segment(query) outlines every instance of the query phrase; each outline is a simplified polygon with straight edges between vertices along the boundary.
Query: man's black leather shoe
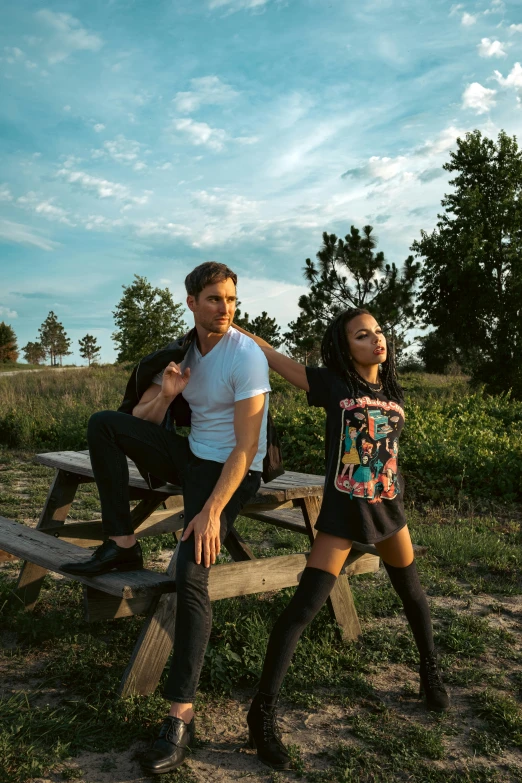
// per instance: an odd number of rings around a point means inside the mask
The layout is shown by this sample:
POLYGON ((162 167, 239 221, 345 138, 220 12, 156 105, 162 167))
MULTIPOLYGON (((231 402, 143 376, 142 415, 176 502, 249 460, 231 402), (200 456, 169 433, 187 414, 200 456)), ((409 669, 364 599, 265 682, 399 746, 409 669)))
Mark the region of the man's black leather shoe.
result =
POLYGON ((144 754, 141 759, 141 764, 144 771, 150 774, 162 774, 173 770, 182 764, 185 759, 188 750, 194 739, 195 730, 194 725, 194 717, 188 725, 182 719, 169 716, 163 722, 158 739, 154 743, 151 749, 144 754))
POLYGON ((94 552, 91 558, 83 562, 71 562, 60 565, 60 570, 74 575, 89 576, 95 576, 114 571, 123 571, 138 570, 143 568, 143 559, 141 545, 137 542, 130 548, 119 547, 113 540, 108 539, 94 552))

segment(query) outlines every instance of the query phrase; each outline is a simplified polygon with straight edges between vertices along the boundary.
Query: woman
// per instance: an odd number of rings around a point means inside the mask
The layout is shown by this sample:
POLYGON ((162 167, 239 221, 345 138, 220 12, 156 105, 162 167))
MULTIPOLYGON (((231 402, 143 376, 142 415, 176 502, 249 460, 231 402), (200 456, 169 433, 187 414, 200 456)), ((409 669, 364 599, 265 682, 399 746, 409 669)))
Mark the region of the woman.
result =
POLYGON ((298 641, 304 629, 315 616, 329 595, 350 551, 352 541, 375 544, 394 588, 400 597, 420 655, 420 692, 425 695, 428 710, 443 711, 449 708, 449 699, 438 670, 429 607, 417 573, 412 545, 404 514, 402 476, 394 470, 400 433, 404 423, 403 392, 397 381, 393 356, 388 354, 385 336, 373 316, 364 309, 349 309, 337 316, 328 327, 322 342, 322 368, 306 367, 278 352, 262 339, 250 335, 264 351, 270 367, 295 386, 306 391, 309 405, 326 408, 326 476, 322 506, 316 525, 317 535, 300 582, 292 599, 275 624, 270 637, 259 687, 247 717, 251 743, 264 763, 276 769, 289 769, 290 757, 280 738, 275 711, 278 694, 298 641), (358 438, 358 466, 352 476, 346 476, 344 433, 352 427, 364 430, 364 438, 358 438))

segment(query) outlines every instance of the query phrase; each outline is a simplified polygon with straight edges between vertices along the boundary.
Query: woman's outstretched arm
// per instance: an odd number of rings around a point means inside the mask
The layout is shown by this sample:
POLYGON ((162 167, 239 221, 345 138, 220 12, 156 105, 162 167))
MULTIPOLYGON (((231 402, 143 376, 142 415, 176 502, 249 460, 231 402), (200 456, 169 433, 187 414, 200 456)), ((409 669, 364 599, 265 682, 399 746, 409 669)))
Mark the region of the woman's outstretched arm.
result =
POLYGON ((267 359, 270 368, 279 374, 293 385, 307 392, 309 391, 309 386, 306 374, 306 370, 305 366, 272 348, 268 342, 233 323, 233 327, 254 340, 263 351, 267 359))

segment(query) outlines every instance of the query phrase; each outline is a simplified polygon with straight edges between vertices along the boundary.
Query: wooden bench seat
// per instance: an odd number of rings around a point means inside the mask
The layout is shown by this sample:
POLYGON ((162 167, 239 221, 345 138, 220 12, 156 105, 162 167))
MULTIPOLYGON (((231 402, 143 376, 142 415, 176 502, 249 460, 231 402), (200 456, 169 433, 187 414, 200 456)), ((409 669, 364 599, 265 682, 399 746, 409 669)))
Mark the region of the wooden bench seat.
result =
MULTIPOLYGON (((0 516, 0 539, 8 552, 70 579, 81 582, 89 588, 88 599, 98 608, 94 614, 90 605, 89 619, 106 619, 145 613, 156 596, 175 591, 175 579, 163 574, 145 569, 128 572, 115 572, 95 577, 87 577, 68 574, 59 568, 62 562, 80 562, 88 558, 85 550, 18 522, 0 516), (105 600, 101 603, 101 595, 113 596, 117 601, 105 600)), ((277 590, 297 585, 307 560, 307 553, 215 565, 209 571, 209 593, 211 600, 215 600, 277 590)), ((352 552, 345 563, 344 572, 347 576, 372 572, 378 569, 378 560, 373 556, 358 552, 352 552)))
POLYGON ((140 571, 116 572, 94 577, 72 576, 60 570, 59 565, 64 562, 81 562, 89 557, 86 552, 76 546, 15 521, 0 517, 0 538, 2 545, 9 553, 54 572, 59 573, 68 578, 73 579, 110 595, 125 599, 129 599, 146 596, 151 598, 158 595, 175 591, 175 581, 169 576, 144 569, 140 571))

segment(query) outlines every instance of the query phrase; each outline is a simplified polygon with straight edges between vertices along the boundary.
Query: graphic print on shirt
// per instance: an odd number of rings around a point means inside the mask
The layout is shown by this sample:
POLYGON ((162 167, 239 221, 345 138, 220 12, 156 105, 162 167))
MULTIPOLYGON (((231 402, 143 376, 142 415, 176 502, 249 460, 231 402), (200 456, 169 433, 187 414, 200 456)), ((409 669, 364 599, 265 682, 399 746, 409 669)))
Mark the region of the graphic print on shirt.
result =
POLYGON ((398 453, 398 438, 404 422, 404 411, 398 403, 364 397, 353 399, 345 399, 340 402, 341 420, 340 448, 335 483, 336 489, 357 498, 366 499, 370 503, 379 503, 385 500, 393 500, 400 492, 397 461, 398 453))

